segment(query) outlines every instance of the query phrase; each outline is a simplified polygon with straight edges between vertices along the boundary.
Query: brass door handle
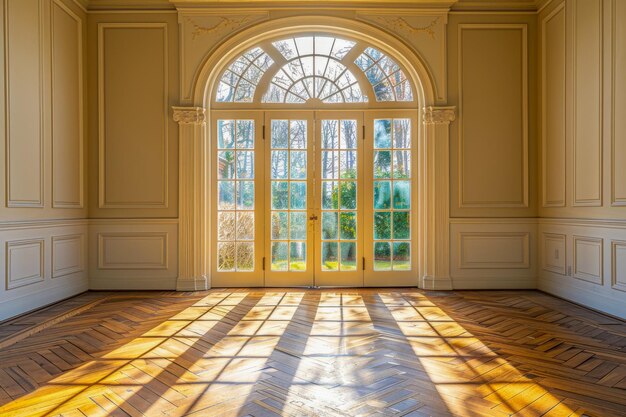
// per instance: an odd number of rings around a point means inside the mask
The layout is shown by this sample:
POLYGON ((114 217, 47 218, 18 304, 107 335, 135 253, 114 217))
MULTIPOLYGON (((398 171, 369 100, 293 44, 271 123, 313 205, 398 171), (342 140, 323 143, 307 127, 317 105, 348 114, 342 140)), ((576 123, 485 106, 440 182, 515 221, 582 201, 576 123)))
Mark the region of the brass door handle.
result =
POLYGON ((317 215, 311 215, 309 218, 309 220, 318 220, 318 219, 317 215))

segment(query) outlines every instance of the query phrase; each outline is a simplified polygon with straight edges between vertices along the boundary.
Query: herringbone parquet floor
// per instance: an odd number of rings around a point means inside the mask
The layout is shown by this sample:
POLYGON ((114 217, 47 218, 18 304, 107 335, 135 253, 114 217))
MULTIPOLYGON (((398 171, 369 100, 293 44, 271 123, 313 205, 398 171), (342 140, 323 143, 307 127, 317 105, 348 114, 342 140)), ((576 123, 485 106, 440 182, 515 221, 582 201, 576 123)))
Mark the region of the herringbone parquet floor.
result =
POLYGON ((0 325, 0 389, 0 416, 240 416, 511 416, 626 416, 626 324, 536 291, 428 292, 411 289, 306 290, 294 289, 239 289, 189 294, 171 293, 89 293, 31 315, 0 325))

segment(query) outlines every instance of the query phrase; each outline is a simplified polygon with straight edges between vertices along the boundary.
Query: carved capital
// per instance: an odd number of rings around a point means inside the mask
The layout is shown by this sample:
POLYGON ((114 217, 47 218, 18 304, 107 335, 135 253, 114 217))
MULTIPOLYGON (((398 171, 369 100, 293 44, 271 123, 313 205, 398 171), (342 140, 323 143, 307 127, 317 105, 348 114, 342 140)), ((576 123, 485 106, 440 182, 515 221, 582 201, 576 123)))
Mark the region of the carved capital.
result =
POLYGON ((449 123, 455 120, 456 115, 455 112, 455 106, 449 106, 441 107, 429 106, 424 108, 424 123, 437 124, 449 123))
POLYGON ((200 107, 173 107, 173 120, 181 124, 200 124, 204 123, 206 118, 205 113, 205 109, 200 107))

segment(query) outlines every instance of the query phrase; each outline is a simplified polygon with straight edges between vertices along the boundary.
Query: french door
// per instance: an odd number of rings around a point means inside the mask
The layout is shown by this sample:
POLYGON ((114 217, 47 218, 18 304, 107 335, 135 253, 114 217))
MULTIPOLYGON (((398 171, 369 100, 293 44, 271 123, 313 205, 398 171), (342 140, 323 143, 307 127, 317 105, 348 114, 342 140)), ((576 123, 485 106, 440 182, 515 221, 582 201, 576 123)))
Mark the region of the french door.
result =
POLYGON ((214 179, 210 180, 214 191, 212 241, 215 248, 212 272, 214 286, 370 286, 417 285, 417 275, 412 246, 416 235, 414 171, 411 138, 415 136, 415 124, 410 113, 395 112, 325 111, 218 112, 213 122, 214 179))

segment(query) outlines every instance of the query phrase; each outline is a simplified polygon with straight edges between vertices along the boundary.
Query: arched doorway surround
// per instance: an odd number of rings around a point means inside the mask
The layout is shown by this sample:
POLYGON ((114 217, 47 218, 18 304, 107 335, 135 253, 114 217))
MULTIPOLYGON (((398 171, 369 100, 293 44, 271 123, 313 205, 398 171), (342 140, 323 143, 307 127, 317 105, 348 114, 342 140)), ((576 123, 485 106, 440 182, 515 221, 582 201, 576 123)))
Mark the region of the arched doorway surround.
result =
POLYGON ((233 35, 208 54, 195 80, 192 106, 173 108, 175 121, 179 122, 179 267, 178 290, 199 290, 211 287, 211 233, 210 198, 208 178, 211 167, 209 153, 211 139, 207 125, 211 120, 212 95, 226 66, 237 56, 251 47, 265 40, 302 33, 320 32, 362 40, 373 45, 396 60, 405 70, 414 87, 413 93, 418 104, 414 110, 419 121, 417 132, 417 167, 418 171, 417 226, 415 285, 427 289, 452 289, 449 273, 449 124, 455 118, 454 107, 435 106, 433 82, 420 56, 401 41, 382 30, 354 20, 325 16, 305 16, 276 19, 261 23, 233 35))

